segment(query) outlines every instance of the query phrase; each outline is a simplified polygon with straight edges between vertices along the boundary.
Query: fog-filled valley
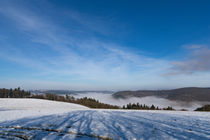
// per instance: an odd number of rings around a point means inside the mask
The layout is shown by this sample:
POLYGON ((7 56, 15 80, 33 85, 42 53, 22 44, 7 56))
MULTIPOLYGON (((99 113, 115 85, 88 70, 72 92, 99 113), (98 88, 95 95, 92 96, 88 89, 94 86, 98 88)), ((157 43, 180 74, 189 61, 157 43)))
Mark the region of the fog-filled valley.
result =
MULTIPOLYGON (((193 101, 189 102, 181 101, 174 101, 163 98, 158 97, 154 96, 148 96, 140 98, 138 97, 120 98, 116 98, 112 95, 116 92, 110 91, 65 91, 65 90, 61 92, 61 91, 52 90, 51 92, 55 93, 53 94, 64 95, 64 96, 67 95, 63 93, 65 93, 76 98, 81 98, 86 97, 95 99, 103 103, 114 105, 117 105, 123 107, 121 106, 126 105, 130 103, 135 103, 144 104, 149 106, 154 105, 159 107, 162 108, 170 106, 177 110, 185 109, 191 111, 206 104, 209 104, 210 102, 205 102, 193 101)), ((46 91, 37 91, 36 94, 41 93, 46 91)))
POLYGON ((72 95, 77 98, 87 97, 96 99, 103 103, 105 103, 109 104, 122 106, 127 104, 130 103, 136 103, 145 104, 151 106, 152 104, 161 108, 169 106, 171 106, 175 109, 179 110, 182 109, 193 110, 197 108, 202 106, 203 105, 209 103, 207 102, 193 102, 175 101, 171 101, 167 99, 155 97, 156 96, 149 96, 141 98, 133 97, 132 97, 125 99, 117 99, 112 96, 112 94, 109 94, 101 92, 89 92, 85 93, 77 93, 76 95, 72 95))

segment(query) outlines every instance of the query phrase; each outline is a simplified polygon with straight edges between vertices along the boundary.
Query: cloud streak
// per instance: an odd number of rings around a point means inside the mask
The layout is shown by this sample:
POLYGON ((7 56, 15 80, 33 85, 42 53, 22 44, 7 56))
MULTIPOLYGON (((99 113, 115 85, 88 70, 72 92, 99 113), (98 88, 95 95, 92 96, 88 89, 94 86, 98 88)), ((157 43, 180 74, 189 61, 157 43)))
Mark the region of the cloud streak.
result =
MULTIPOLYGON (((64 88, 69 89, 69 87, 73 88, 98 89, 155 89, 161 87, 167 87, 168 83, 168 77, 162 75, 166 73, 169 75, 191 73, 197 71, 208 71, 210 64, 204 60, 209 59, 209 48, 201 49, 196 47, 191 56, 184 61, 174 61, 172 64, 171 61, 158 58, 149 57, 141 53, 132 51, 127 47, 115 42, 98 37, 97 35, 106 36, 113 34, 118 33, 118 29, 115 29, 113 25, 118 24, 113 22, 113 18, 100 18, 88 15, 74 10, 54 12, 54 9, 48 8, 48 14, 41 15, 36 13, 30 5, 24 5, 22 6, 3 2, 0 6, 0 16, 4 17, 5 20, 8 20, 9 26, 19 38, 17 42, 14 37, 1 33, 0 42, 0 57, 7 60, 18 64, 24 67, 28 67, 32 68, 31 75, 36 75, 36 78, 28 76, 26 79, 19 79, 24 86, 24 80, 27 87, 34 87, 27 84, 29 80, 36 88, 39 82, 40 82, 40 87, 44 87, 41 84, 43 82, 46 88, 64 88), (66 18, 68 25, 62 23, 59 19, 62 15, 66 18), (55 18, 54 20, 49 13, 53 13, 55 18)), ((14 86, 15 81, 18 87, 16 79, 13 83, 14 86)), ((42 11, 44 7, 39 7, 42 11)))
MULTIPOLYGON (((1 48, 2 50, 1 57, 20 64, 37 69, 41 73, 48 73, 48 75, 56 75, 56 77, 63 77, 72 78, 68 81, 71 85, 72 82, 79 81, 84 84, 89 82, 93 82, 93 85, 102 87, 103 84, 110 86, 114 84, 117 88, 127 84, 129 82, 137 81, 139 79, 143 79, 152 74, 160 74, 165 67, 157 69, 157 65, 161 65, 163 66, 169 62, 147 57, 142 55, 138 55, 123 47, 114 43, 109 43, 94 36, 84 38, 81 36, 74 36, 74 34, 79 32, 72 29, 72 32, 65 32, 65 29, 51 22, 50 20, 46 21, 44 16, 39 16, 35 13, 26 9, 22 9, 18 7, 12 7, 6 6, 0 9, 0 13, 10 20, 13 21, 15 29, 22 33, 30 38, 29 42, 33 44, 33 46, 28 46, 29 53, 25 54, 24 50, 20 51, 21 48, 11 45, 5 49, 1 48), (47 48, 51 51, 55 52, 56 56, 50 55, 46 55, 47 52, 40 52, 36 47, 40 49, 47 48), (40 55, 38 59, 34 59, 36 55, 40 55), (11 53, 11 50, 18 50, 11 53), (13 58, 7 57, 13 55, 13 58), (145 70, 148 74, 144 73, 145 70)), ((97 32, 101 34, 102 31, 100 26, 93 26, 90 21, 85 22, 79 15, 82 15, 74 12, 69 14, 71 19, 70 21, 75 20, 75 22, 79 22, 83 26, 87 28, 93 32, 97 32)), ((135 83, 137 84, 132 83, 133 86, 138 86, 140 82, 135 83)), ((94 23, 94 24, 103 22, 97 19, 98 22, 94 23)), ((129 83, 126 87, 131 86, 129 83)))

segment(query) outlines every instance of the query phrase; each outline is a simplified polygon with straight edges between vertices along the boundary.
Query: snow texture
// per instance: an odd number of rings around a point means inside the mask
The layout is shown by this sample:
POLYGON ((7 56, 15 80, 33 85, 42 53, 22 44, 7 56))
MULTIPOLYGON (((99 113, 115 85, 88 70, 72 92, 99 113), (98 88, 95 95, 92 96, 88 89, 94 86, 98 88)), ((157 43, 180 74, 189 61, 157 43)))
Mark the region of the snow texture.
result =
MULTIPOLYGON (((168 140, 173 139, 199 139, 204 140, 210 139, 210 113, 206 112, 175 111, 145 111, 111 110, 99 110, 87 109, 84 107, 72 104, 68 112, 64 113, 67 109, 61 114, 62 111, 58 112, 55 110, 51 110, 49 114, 37 115, 36 113, 32 114, 27 114, 33 112, 33 110, 37 111, 35 107, 29 107, 31 112, 27 111, 28 108, 23 108, 26 112, 22 111, 19 107, 26 106, 31 102, 24 101, 18 103, 17 100, 19 110, 13 110, 12 105, 5 109, 6 105, 1 104, 0 111, 0 138, 5 139, 75 139, 103 139, 130 140, 149 139, 153 140, 162 139, 168 140), (16 111, 25 114, 24 117, 19 117, 15 119, 8 116, 10 120, 5 121, 4 116, 4 111, 16 111), (71 110, 75 107, 81 110, 71 110)), ((40 100, 37 102, 46 102, 42 104, 48 104, 48 101, 40 100)), ((57 107, 49 102, 52 109, 51 105, 57 107)), ((62 105, 65 107, 67 102, 62 105)), ((40 109, 42 113, 42 108, 40 108, 40 109)), ((11 115, 10 113, 5 115, 11 115)))

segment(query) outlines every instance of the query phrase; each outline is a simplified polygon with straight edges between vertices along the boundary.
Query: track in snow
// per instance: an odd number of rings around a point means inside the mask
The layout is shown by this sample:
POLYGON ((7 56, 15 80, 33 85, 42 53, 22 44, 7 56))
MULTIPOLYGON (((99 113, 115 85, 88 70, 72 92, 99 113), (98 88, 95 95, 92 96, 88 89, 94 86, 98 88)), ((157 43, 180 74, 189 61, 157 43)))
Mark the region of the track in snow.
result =
POLYGON ((210 115, 206 114, 202 118, 202 115, 197 116, 195 115, 188 115, 178 114, 162 113, 142 111, 115 111, 93 110, 86 110, 81 111, 74 111, 60 115, 52 115, 33 118, 24 118, 19 120, 4 122, 0 123, 0 138, 17 139, 39 139, 43 138, 48 139, 109 139, 141 139, 185 139, 210 139, 210 115))

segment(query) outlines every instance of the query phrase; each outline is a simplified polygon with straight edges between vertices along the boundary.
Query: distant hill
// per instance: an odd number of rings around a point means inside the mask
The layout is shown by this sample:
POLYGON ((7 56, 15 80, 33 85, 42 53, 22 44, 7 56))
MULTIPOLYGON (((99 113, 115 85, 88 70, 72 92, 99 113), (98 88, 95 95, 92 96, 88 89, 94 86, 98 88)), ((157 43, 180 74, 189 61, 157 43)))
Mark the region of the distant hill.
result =
POLYGON ((84 94, 92 92, 95 93, 93 92, 98 92, 106 94, 111 94, 114 92, 112 91, 82 91, 68 90, 30 90, 31 93, 34 94, 46 93, 59 94, 68 94, 73 95, 80 94, 84 94))
POLYGON ((186 102, 193 101, 209 101, 210 103, 210 88, 204 88, 190 87, 186 87, 188 88, 183 88, 168 90, 146 90, 128 91, 123 91, 117 92, 112 95, 115 98, 122 98, 139 97, 154 96, 171 100, 176 101, 188 101, 186 102))

